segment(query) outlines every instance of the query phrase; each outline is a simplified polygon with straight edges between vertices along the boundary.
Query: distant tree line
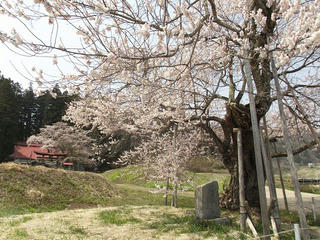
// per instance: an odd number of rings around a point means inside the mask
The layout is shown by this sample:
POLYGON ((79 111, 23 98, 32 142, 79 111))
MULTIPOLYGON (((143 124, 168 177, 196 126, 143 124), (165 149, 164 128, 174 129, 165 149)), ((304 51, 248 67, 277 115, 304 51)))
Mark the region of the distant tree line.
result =
POLYGON ((29 136, 39 133, 39 130, 46 125, 50 125, 61 120, 62 117, 65 113, 68 104, 77 97, 72 95, 71 95, 66 91, 62 92, 57 84, 50 93, 47 89, 42 95, 36 95, 33 90, 32 86, 24 90, 21 86, 10 79, 0 75, 0 162, 7 161, 10 155, 13 151, 14 144, 18 141, 26 141, 29 136), (55 98, 51 96, 55 94, 55 98))

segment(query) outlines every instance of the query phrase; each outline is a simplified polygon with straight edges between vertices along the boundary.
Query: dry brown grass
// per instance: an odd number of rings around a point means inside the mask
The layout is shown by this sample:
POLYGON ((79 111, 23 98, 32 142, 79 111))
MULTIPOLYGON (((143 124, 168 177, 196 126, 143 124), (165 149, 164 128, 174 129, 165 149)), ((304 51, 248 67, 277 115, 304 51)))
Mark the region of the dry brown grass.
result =
POLYGON ((225 239, 224 236, 229 236, 227 239, 239 239, 238 233, 233 229, 228 230, 228 234, 221 235, 221 232, 213 233, 209 236, 206 235, 207 231, 197 232, 190 232, 184 233, 178 230, 184 225, 179 224, 169 230, 156 227, 149 227, 153 224, 161 224, 162 221, 166 221, 166 216, 174 216, 178 219, 189 214, 187 209, 180 209, 162 206, 128 206, 124 207, 115 207, 88 209, 59 211, 50 213, 31 214, 27 215, 4 218, 0 218, 0 239, 52 239, 107 239, 127 240, 128 239, 162 239, 171 240, 175 239, 179 240, 196 239, 225 239), (103 211, 110 211, 112 210, 121 210, 140 221, 134 222, 129 222, 121 225, 111 224, 104 224, 99 218, 99 213, 103 211), (23 218, 27 219, 24 222, 23 218))

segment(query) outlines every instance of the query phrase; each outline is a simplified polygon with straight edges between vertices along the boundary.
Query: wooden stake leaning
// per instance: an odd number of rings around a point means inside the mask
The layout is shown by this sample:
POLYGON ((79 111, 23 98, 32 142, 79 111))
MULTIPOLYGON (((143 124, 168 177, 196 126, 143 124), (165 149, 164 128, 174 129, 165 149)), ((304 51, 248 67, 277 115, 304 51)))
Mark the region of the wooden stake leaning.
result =
POLYGON ((258 123, 255 103, 253 94, 253 90, 251 74, 251 69, 248 60, 245 60, 245 75, 247 82, 249 97, 250 111, 252 127, 253 132, 254 144, 256 167, 258 183, 259 195, 261 213, 262 223, 264 238, 269 240, 270 228, 269 230, 270 223, 267 211, 267 203, 265 190, 264 179, 264 175, 262 159, 261 152, 260 135, 258 127, 258 123))
POLYGON ((278 105, 282 122, 283 134, 286 145, 288 160, 290 167, 295 194, 296 199, 297 203, 297 211, 298 211, 301 228, 301 234, 304 240, 309 240, 310 238, 307 228, 308 227, 304 210, 303 204, 302 197, 299 184, 298 179, 297 171, 295 166, 294 161, 292 146, 290 142, 290 141, 286 119, 284 111, 283 101, 280 88, 280 85, 275 64, 273 57, 271 57, 271 63, 272 71, 275 82, 276 91, 277 93, 278 105))
POLYGON ((239 183, 239 191, 240 211, 240 228, 242 232, 246 230, 246 224, 247 214, 245 206, 245 194, 244 175, 243 159, 242 140, 242 133, 241 129, 234 128, 236 129, 232 130, 237 133, 237 139, 238 159, 238 163, 239 183))
POLYGON ((316 198, 312 197, 312 209, 314 221, 315 223, 317 221, 317 217, 315 203, 315 199, 316 198))
MULTIPOLYGON (((287 212, 289 212, 288 202, 287 199, 285 189, 284 183, 282 175, 281 167, 280 166, 279 160, 280 159, 276 158, 277 167, 279 172, 280 181, 282 189, 283 196, 284 200, 285 207, 287 212)), ((277 150, 275 142, 273 145, 274 145, 275 152, 277 153, 277 150)))
POLYGON ((261 128, 260 127, 260 132, 261 146, 263 159, 265 168, 264 168, 266 173, 269 190, 270 198, 270 205, 269 209, 270 209, 269 213, 273 218, 275 222, 276 228, 277 229, 273 232, 280 232, 281 230, 281 225, 280 218, 278 201, 276 191, 274 177, 272 169, 273 168, 271 162, 267 153, 263 136, 261 128))
POLYGON ((278 232, 276 222, 273 216, 271 216, 271 223, 274 234, 274 239, 279 239, 280 235, 279 237, 279 233, 280 229, 278 232))
POLYGON ((246 222, 248 225, 250 229, 255 237, 259 237, 259 236, 253 224, 250 219, 251 218, 246 218, 246 222))

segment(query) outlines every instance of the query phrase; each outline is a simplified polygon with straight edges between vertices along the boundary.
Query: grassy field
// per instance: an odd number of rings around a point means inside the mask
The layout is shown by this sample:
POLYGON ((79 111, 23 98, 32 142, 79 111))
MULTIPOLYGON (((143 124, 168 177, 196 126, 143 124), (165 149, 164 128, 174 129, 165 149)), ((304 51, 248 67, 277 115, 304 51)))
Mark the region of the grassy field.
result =
POLYGON ((20 216, 13 216, 6 218, 0 218, 0 239, 6 240, 25 239, 106 239, 167 239, 179 239, 183 240, 192 239, 223 239, 227 240, 238 239, 248 239, 246 235, 239 232, 238 224, 227 225, 223 226, 208 222, 202 222, 196 219, 192 209, 178 208, 159 206, 132 206, 110 207, 61 211, 47 213, 31 214, 20 216))
MULTIPOLYGON (((106 171, 103 175, 107 177, 110 182, 118 184, 133 184, 144 187, 149 188, 163 188, 166 183, 164 182, 158 182, 151 180, 149 180, 143 169, 137 166, 127 166, 127 167, 106 171)), ((180 190, 189 191, 194 191, 194 187, 207 183, 211 181, 218 181, 219 185, 220 191, 223 191, 224 187, 226 187, 229 181, 230 177, 226 170, 222 170, 220 169, 215 172, 211 173, 195 173, 188 171, 185 174, 190 181, 185 183, 182 183, 179 187, 180 190)), ((172 184, 170 184, 170 189, 172 189, 172 184)))
MULTIPOLYGON (((146 190, 127 188, 123 185, 119 188, 109 183, 107 177, 108 173, 98 174, 50 169, 42 167, 32 167, 10 163, 0 165, 0 174, 1 178, 0 187, 0 239, 106 239, 106 236, 114 236, 107 239, 128 239, 128 235, 132 239, 205 239, 247 239, 238 232, 238 225, 226 226, 219 226, 212 223, 202 223, 195 218, 194 209, 194 195, 180 195, 178 202, 179 208, 165 207, 163 193, 152 193, 146 190)), ((135 183, 137 175, 128 173, 133 170, 127 168, 120 170, 112 171, 114 177, 120 171, 127 172, 128 182, 135 183)), ((199 184, 212 180, 209 174, 202 174, 198 181, 199 184)), ((222 216, 229 216, 235 222, 238 214, 227 211, 222 211, 222 216)), ((149 185, 141 180, 138 186, 149 185)))
MULTIPOLYGON (((112 184, 111 185, 105 175, 83 172, 79 172, 51 169, 43 167, 32 167, 9 163, 11 164, 0 164, 0 217, 27 213, 48 212, 66 209, 89 208, 100 206, 146 205, 163 205, 163 194, 160 193, 156 194, 149 192, 134 189, 118 188, 112 184)), ((179 206, 183 208, 195 206, 193 197, 179 196, 179 206)))
MULTIPOLYGON (((31 167, 13 164, 0 164, 0 239, 135 239, 250 239, 250 233, 239 233, 239 215, 238 211, 231 212, 226 210, 221 210, 221 215, 231 218, 232 226, 221 226, 206 222, 201 222, 195 218, 194 207, 194 198, 192 193, 184 194, 179 194, 178 208, 164 206, 164 200, 163 193, 154 193, 149 190, 156 187, 156 182, 147 181, 142 171, 137 167, 132 166, 120 169, 113 170, 100 174, 59 170, 40 167, 31 167)), ((188 185, 190 191, 196 186, 216 179, 222 187, 228 180, 228 173, 220 170, 216 173, 208 173, 192 174, 195 183, 188 185)), ((297 215, 282 213, 281 216, 283 224, 289 228, 291 223, 297 222, 297 215)), ((283 239, 293 239, 292 233, 288 233, 283 239)), ((261 233, 261 223, 255 222, 257 228, 261 233)), ((311 217, 308 222, 312 224, 311 217)))

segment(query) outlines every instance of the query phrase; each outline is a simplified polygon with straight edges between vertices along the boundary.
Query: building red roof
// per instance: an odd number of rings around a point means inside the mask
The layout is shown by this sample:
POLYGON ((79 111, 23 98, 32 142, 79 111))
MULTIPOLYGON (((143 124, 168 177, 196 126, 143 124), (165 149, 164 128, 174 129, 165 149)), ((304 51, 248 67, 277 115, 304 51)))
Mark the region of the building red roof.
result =
POLYGON ((31 144, 29 145, 24 142, 19 142, 15 145, 14 149, 14 153, 10 155, 12 158, 19 159, 35 159, 33 160, 46 158, 49 159, 55 159, 59 157, 60 156, 64 156, 67 154, 65 153, 50 151, 49 153, 47 149, 45 149, 41 148, 42 144, 31 144))

